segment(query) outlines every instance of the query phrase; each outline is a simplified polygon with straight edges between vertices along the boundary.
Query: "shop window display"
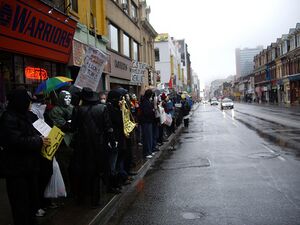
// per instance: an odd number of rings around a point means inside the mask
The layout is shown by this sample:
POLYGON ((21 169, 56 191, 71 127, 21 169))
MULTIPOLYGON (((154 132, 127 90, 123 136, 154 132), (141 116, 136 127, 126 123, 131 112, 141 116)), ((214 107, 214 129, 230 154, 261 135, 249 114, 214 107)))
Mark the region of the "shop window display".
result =
POLYGON ((6 52, 1 52, 0 57, 0 103, 4 103, 6 100, 6 96, 9 91, 19 86, 24 86, 32 92, 34 92, 38 85, 43 81, 49 77, 60 76, 65 76, 66 74, 65 66, 61 64, 56 63, 30 57, 19 55, 14 54, 6 52), (42 74, 39 76, 38 71, 42 74))

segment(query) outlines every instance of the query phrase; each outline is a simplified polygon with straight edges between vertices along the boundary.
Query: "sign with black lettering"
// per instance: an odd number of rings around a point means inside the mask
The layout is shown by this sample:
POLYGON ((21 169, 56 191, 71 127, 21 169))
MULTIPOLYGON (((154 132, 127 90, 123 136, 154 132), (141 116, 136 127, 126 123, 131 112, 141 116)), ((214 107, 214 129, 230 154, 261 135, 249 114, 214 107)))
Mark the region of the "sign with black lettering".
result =
POLYGON ((59 146, 63 139, 65 134, 58 128, 55 125, 51 130, 48 136, 48 139, 49 137, 51 141, 51 145, 44 145, 41 152, 42 156, 48 159, 48 160, 52 160, 55 153, 58 150, 59 146))
POLYGON ((18 0, 1 0, 0 5, 0 48, 6 50, 51 60, 66 63, 68 62, 72 47, 72 42, 76 26, 76 22, 71 19, 66 20, 67 16, 56 10, 50 9, 52 8, 41 1, 33 0, 28 1, 18 0))
POLYGON ((103 70, 108 58, 107 54, 100 50, 92 47, 87 47, 83 65, 81 67, 77 77, 74 85, 80 88, 87 87, 91 88, 93 91, 97 91, 97 89, 103 70))

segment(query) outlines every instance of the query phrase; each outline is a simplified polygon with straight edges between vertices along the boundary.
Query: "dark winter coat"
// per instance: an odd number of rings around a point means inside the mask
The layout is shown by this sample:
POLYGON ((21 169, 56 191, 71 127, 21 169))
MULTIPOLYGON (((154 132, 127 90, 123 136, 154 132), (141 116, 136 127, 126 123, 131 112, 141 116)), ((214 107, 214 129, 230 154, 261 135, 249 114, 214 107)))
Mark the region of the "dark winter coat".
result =
MULTIPOLYGON (((21 176, 32 175, 38 172, 39 168, 39 158, 43 143, 42 139, 37 132, 33 126, 28 112, 29 100, 27 103, 27 99, 23 99, 18 96, 14 96, 11 100, 8 106, 7 111, 4 112, 1 118, 1 128, 3 136, 4 154, 3 153, 4 160, 2 161, 6 164, 4 166, 5 170, 4 172, 6 177, 21 176)), ((17 90, 21 93, 16 94, 22 95, 22 90, 17 90)))
POLYGON ((74 155, 72 161, 72 166, 75 173, 88 174, 100 173, 103 172, 105 163, 104 162, 105 158, 104 157, 104 136, 109 133, 112 133, 113 130, 106 105, 102 104, 95 104, 90 105, 86 105, 80 106, 74 110, 73 114, 72 119, 71 129, 75 131, 75 136, 74 155))
POLYGON ((144 98, 141 103, 140 108, 141 113, 140 116, 140 122, 141 124, 150 123, 154 123, 155 121, 154 105, 153 104, 148 98, 144 98))
POLYGON ((182 106, 181 107, 182 115, 185 116, 189 115, 190 110, 190 106, 187 100, 182 100, 181 102, 182 106))

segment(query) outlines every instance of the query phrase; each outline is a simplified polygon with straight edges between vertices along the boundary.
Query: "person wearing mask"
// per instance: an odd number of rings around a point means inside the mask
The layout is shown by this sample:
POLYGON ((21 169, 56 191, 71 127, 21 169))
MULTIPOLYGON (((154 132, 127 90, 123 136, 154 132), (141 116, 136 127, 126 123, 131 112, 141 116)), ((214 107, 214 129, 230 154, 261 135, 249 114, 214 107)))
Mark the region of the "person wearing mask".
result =
POLYGON ((38 207, 38 180, 39 162, 42 146, 51 144, 50 139, 41 136, 33 126, 29 113, 32 98, 26 89, 21 87, 12 91, 8 98, 8 105, 6 110, 1 117, 0 126, 4 136, 4 150, 5 174, 8 197, 11 207, 14 225, 31 225, 36 224, 35 218, 35 214, 38 207))
POLYGON ((105 93, 101 93, 100 96, 100 103, 102 104, 106 104, 106 98, 107 100, 106 95, 105 93))
POLYGON ((70 161, 72 154, 72 150, 69 146, 71 141, 71 134, 70 130, 73 107, 71 103, 72 98, 70 92, 66 91, 67 90, 62 90, 59 94, 56 105, 54 107, 49 113, 49 117, 54 125, 60 129, 65 133, 64 140, 60 145, 59 148, 55 154, 56 159, 58 163, 65 183, 66 189, 68 194, 72 194, 70 187, 70 178, 68 169, 70 161))

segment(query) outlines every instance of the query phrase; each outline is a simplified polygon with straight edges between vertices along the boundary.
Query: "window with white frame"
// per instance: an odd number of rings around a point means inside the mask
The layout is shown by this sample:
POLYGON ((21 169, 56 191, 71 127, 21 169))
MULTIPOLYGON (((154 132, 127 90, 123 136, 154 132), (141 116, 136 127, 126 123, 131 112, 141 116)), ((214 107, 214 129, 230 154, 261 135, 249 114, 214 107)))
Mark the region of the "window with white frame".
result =
POLYGON ((110 24, 109 26, 110 40, 110 48, 116 51, 119 51, 119 32, 118 27, 117 29, 114 25, 110 24))
POLYGON ((128 0, 121 0, 121 6, 124 12, 128 14, 129 13, 128 8, 128 0))
POLYGON ((134 41, 133 42, 133 60, 139 61, 137 60, 139 60, 138 43, 134 41))
POLYGON ((282 44, 283 48, 282 46, 282 52, 283 54, 287 53, 287 41, 284 41, 282 44))
POLYGON ((297 35, 296 47, 300 47, 300 34, 297 35))
POLYGON ((137 7, 132 1, 131 3, 131 18, 135 21, 137 21, 137 7))
POLYGON ((295 37, 293 36, 290 40, 290 50, 291 50, 295 49, 296 45, 295 47, 295 37))
POLYGON ((273 48, 272 51, 272 57, 271 55, 272 60, 275 60, 276 56, 276 48, 273 48))
POLYGON ((130 57, 130 40, 129 36, 128 36, 125 34, 123 34, 123 54, 128 57, 130 57))

